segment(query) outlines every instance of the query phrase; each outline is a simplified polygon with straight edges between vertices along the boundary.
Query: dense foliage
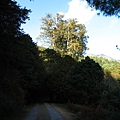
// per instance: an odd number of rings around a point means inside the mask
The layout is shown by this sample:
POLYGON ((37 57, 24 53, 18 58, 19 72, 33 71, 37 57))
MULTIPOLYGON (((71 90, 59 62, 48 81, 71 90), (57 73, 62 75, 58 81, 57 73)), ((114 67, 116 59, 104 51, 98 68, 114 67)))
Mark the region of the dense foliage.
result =
POLYGON ((120 1, 118 0, 85 0, 88 2, 89 6, 96 9, 97 10, 101 10, 99 11, 103 13, 103 15, 108 16, 113 16, 113 15, 118 17, 119 19, 120 15, 120 1))
POLYGON ((107 58, 95 56, 91 56, 89 57, 93 59, 100 64, 100 66, 104 69, 105 75, 107 71, 109 71, 111 75, 114 79, 119 80, 120 78, 120 62, 116 60, 111 60, 113 59, 109 60, 107 58))
POLYGON ((7 33, 7 34, 15 36, 16 35, 21 33, 21 24, 24 24, 26 19, 29 19, 28 15, 30 11, 31 10, 25 9, 27 8, 22 8, 18 5, 16 1, 10 0, 1 0, 0 3, 0 33, 5 33, 3 34, 7 33))
MULTIPOLYGON (((94 56, 90 56, 90 58, 94 59, 95 61, 99 63, 102 68, 103 68, 105 76, 104 74, 103 89, 103 91, 101 97, 101 104, 103 108, 108 109, 111 111, 118 111, 119 113, 120 109, 120 62, 115 60, 109 60, 105 58, 101 57, 94 56)), ((113 115, 114 117, 116 116, 114 115, 113 115)), ((115 112, 114 114, 116 114, 115 112)), ((110 119, 112 119, 111 117, 110 119)))
POLYGON ((17 2, 10 0, 6 0, 4 1, 0 1, 0 72, 0 83, 1 81, 0 88, 0 119, 2 119, 3 120, 5 116, 9 116, 15 114, 15 112, 17 112, 23 107, 25 103, 29 103, 34 101, 37 100, 35 99, 40 100, 43 92, 42 88, 42 84, 45 78, 45 69, 42 60, 39 55, 39 52, 36 45, 32 40, 29 35, 24 34, 20 27, 22 23, 25 23, 25 20, 29 18, 27 13, 31 12, 25 8, 21 8, 19 7, 21 6, 17 5, 17 2))
POLYGON ((54 98, 54 101, 60 102, 64 103, 62 102, 67 102, 68 100, 68 86, 67 82, 68 84, 67 80, 68 82, 67 75, 68 73, 71 68, 76 62, 74 59, 69 56, 66 56, 62 58, 61 59, 58 64, 54 65, 53 69, 52 70, 49 75, 48 84, 49 82, 48 87, 49 91, 51 96, 49 97, 54 98))
POLYGON ((111 111, 120 111, 120 83, 113 78, 110 74, 109 72, 108 72, 105 78, 103 83, 104 87, 103 92, 101 96, 101 104, 105 109, 109 109, 111 111))
POLYGON ((68 75, 68 80, 69 90, 70 100, 76 103, 85 104, 85 105, 94 104, 94 105, 99 103, 100 99, 100 95, 102 91, 101 89, 101 87, 102 89, 101 84, 104 78, 104 73, 102 69, 99 64, 94 61, 88 57, 86 57, 85 60, 80 61, 82 62, 77 62, 71 69, 68 75))
POLYGON ((77 20, 75 19, 64 20, 64 16, 59 14, 55 14, 57 15, 54 17, 50 14, 47 14, 43 19, 42 17, 42 22, 43 24, 41 26, 41 31, 40 38, 44 39, 48 39, 49 43, 50 41, 51 46, 54 50, 58 52, 62 55, 69 55, 73 57, 73 58, 77 58, 77 56, 83 56, 87 48, 86 45, 87 41, 87 37, 86 32, 87 32, 85 26, 83 24, 79 24, 77 20))
POLYGON ((58 53, 52 49, 47 49, 45 50, 40 52, 40 56, 43 58, 44 64, 46 68, 46 70, 48 74, 48 79, 47 79, 45 84, 46 84, 44 88, 45 88, 44 90, 46 91, 46 95, 49 97, 50 101, 59 102, 67 102, 68 99, 67 98, 68 93, 67 92, 68 88, 67 90, 67 77, 66 77, 68 72, 69 72, 70 69, 76 62, 73 58, 67 55, 63 57, 61 57, 59 53, 58 53))

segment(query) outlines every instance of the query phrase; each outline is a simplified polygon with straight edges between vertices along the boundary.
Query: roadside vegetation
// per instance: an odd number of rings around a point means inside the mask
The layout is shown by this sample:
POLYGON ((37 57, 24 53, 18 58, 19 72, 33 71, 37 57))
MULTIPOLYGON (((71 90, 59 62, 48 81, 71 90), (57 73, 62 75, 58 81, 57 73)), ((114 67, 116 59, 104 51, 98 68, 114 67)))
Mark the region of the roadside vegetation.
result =
POLYGON ((34 106, 34 104, 30 104, 32 105, 28 105, 21 109, 18 113, 18 110, 14 115, 12 114, 8 116, 6 116, 2 119, 5 120, 24 120, 28 114, 32 111, 32 109, 34 106))
POLYGON ((56 109, 62 114, 63 110, 64 111, 63 115, 69 115, 69 117, 65 117, 70 119, 64 119, 67 120, 111 120, 116 119, 114 120, 119 120, 120 115, 119 112, 110 111, 106 109, 101 108, 101 106, 96 107, 92 106, 85 106, 78 104, 69 103, 67 104, 56 104, 52 107, 56 107, 55 108, 56 109), (60 109, 60 107, 62 109, 62 113, 60 109), (58 109, 56 108, 57 105, 58 109))
POLYGON ((88 40, 87 31, 85 25, 78 23, 76 19, 64 20, 62 15, 58 14, 57 13, 55 17, 49 14, 42 18, 42 31, 40 35, 40 39, 45 40, 50 43, 51 46, 49 48, 45 48, 37 45, 33 42, 32 38, 21 29, 21 24, 24 24, 27 19, 29 19, 28 14, 31 12, 27 8, 22 8, 18 5, 16 1, 11 0, 7 0, 3 1, 0 1, 0 57, 1 55, 0 64, 0 82, 1 80, 0 89, 0 119, 2 120, 11 119, 20 112, 25 110, 23 116, 32 109, 29 105, 41 102, 57 103, 56 105, 60 107, 64 108, 71 112, 73 117, 78 120, 119 120, 120 116, 120 62, 116 61, 110 61, 106 59, 95 57, 84 57, 85 53, 87 49, 87 38, 88 40), (55 18, 58 18, 56 23, 55 18), (28 109, 26 108, 28 105, 28 109))

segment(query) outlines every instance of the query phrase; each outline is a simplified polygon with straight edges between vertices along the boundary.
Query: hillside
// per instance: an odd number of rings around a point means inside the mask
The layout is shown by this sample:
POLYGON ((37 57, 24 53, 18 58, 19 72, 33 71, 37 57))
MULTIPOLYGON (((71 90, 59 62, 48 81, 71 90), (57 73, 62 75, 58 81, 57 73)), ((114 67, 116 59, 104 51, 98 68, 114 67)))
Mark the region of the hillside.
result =
POLYGON ((104 72, 109 71, 111 74, 115 79, 119 79, 120 77, 120 62, 112 58, 102 54, 100 55, 94 56, 96 55, 92 56, 88 56, 91 58, 100 64, 100 65, 104 70, 104 72))

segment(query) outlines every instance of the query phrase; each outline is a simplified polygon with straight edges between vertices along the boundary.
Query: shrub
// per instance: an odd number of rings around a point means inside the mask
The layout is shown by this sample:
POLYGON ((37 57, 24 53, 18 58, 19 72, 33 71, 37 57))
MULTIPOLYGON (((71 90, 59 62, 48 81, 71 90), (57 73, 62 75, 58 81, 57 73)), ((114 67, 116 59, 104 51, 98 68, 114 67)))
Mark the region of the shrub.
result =
POLYGON ((69 99, 73 102, 87 105, 94 104, 94 105, 99 103, 101 92, 101 84, 104 78, 104 73, 102 69, 99 64, 94 61, 88 57, 86 57, 84 61, 83 59, 82 61, 77 63, 73 66, 68 74, 67 80, 68 79, 69 90, 68 95, 69 93, 69 99))

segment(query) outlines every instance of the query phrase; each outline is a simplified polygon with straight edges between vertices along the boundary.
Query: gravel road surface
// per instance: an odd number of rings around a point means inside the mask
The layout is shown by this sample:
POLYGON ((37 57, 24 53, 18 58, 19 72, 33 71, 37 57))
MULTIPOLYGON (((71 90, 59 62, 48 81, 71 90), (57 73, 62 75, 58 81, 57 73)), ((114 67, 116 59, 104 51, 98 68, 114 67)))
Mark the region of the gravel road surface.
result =
POLYGON ((63 119, 59 112, 58 112, 51 106, 47 103, 43 104, 39 105, 40 104, 35 105, 31 111, 24 120, 63 120, 63 119))
POLYGON ((60 112, 57 112, 54 108, 49 105, 50 104, 45 103, 45 105, 48 110, 51 117, 51 120, 63 120, 62 116, 58 113, 60 112))
POLYGON ((32 110, 27 116, 24 120, 37 120, 38 119, 39 109, 39 105, 38 104, 34 106, 32 110))

